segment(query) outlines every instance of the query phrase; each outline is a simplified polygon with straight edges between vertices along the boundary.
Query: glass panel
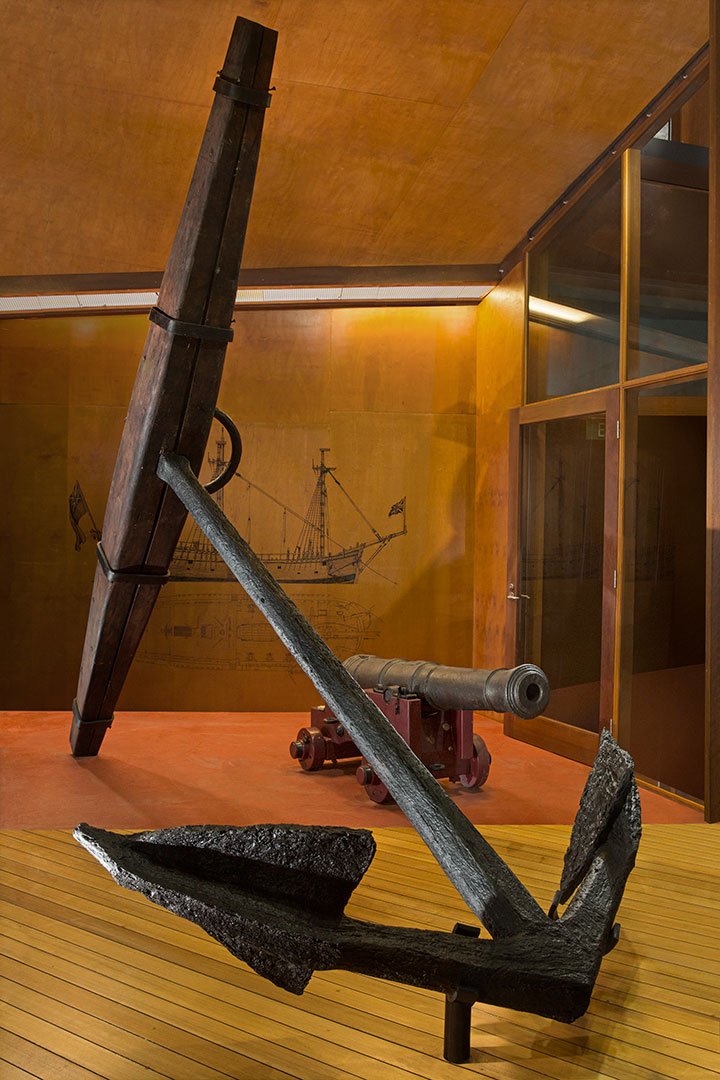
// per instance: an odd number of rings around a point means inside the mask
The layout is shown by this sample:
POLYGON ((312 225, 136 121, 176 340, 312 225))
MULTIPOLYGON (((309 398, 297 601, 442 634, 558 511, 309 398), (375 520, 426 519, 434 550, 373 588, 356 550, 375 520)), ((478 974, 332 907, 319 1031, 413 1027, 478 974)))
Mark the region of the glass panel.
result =
POLYGON ((546 716, 592 731, 599 730, 600 699, 605 460, 605 416, 601 413, 577 418, 568 418, 523 426, 523 481, 521 511, 521 595, 518 626, 519 660, 539 664, 548 674, 552 694, 546 716))
POLYGON ((641 151, 641 190, 639 283, 630 281, 631 297, 629 311, 635 313, 635 325, 629 328, 628 377, 632 378, 672 370, 707 361, 708 243, 708 149, 696 143, 704 134, 703 116, 707 91, 704 87, 685 105, 671 125, 672 139, 651 138, 641 151))
POLYGON ((613 384, 618 381, 619 358, 620 276, 620 163, 605 173, 592 188, 563 218, 549 239, 529 254, 529 293, 527 401, 535 401, 613 384))
POLYGON ((621 669, 621 741, 630 749, 639 774, 694 797, 703 798, 705 621, 706 380, 695 380, 627 392, 627 446, 625 504, 622 664, 621 669))

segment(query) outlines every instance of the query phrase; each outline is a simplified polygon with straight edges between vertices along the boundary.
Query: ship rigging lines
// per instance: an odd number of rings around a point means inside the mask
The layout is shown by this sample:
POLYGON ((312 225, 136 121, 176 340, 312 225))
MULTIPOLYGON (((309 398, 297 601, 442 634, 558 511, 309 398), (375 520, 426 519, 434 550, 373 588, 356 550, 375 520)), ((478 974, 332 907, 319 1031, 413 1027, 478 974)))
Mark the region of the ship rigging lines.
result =
MULTIPOLYGON (((320 448, 320 464, 311 465, 317 477, 306 515, 301 514, 240 472, 235 472, 234 477, 281 509, 283 513, 282 551, 275 553, 258 554, 279 581, 309 584, 334 583, 353 583, 364 569, 394 584, 392 580, 370 565, 391 540, 407 533, 404 497, 390 508, 389 517, 402 513, 402 527, 384 535, 379 532, 334 474, 334 467, 327 465, 325 459, 328 448, 320 448), (374 536, 370 539, 344 546, 330 536, 327 480, 329 475, 374 536), (295 547, 287 547, 286 521, 288 513, 302 524, 295 547)), ((223 563, 196 527, 191 527, 189 534, 180 540, 171 570, 173 579, 207 581, 228 580, 223 563)), ((217 455, 208 459, 215 473, 224 469, 224 438, 222 434, 217 443, 217 455)), ((251 542, 252 518, 248 508, 246 539, 251 542)))

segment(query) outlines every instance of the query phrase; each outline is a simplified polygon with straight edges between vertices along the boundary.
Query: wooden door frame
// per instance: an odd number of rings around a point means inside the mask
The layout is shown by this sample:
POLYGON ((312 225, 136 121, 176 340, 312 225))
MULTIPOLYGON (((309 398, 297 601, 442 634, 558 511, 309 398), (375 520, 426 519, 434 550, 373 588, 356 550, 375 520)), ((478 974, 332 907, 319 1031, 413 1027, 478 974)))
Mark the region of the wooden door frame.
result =
MULTIPOLYGON (((617 596, 620 389, 616 388, 598 390, 522 406, 510 411, 510 446, 508 566, 508 582, 521 583, 520 566, 520 523, 519 516, 522 476, 521 428, 531 424, 604 412, 606 420, 603 573, 601 646, 601 678, 600 727, 613 730, 616 608, 617 596)), ((583 763, 591 764, 598 749, 599 735, 545 716, 529 721, 505 714, 504 731, 506 735, 583 763)), ((517 611, 510 607, 516 603, 508 598, 505 642, 507 663, 514 666, 517 656, 517 611)))
MULTIPOLYGON (((705 786, 705 820, 720 823, 720 358, 720 128, 720 0, 710 0, 710 40, 595 163, 576 179, 500 264, 504 274, 524 256, 527 277, 528 253, 537 248, 562 219, 569 208, 591 188, 597 178, 621 156, 623 160, 623 231, 622 235, 620 363, 619 382, 613 389, 622 395, 617 404, 625 437, 625 390, 660 380, 658 375, 629 379, 627 364, 628 336, 634 322, 629 284, 638 271, 638 156, 631 151, 642 146, 649 135, 698 90, 707 78, 709 85, 709 213, 708 364, 694 365, 665 374, 666 382, 693 376, 708 378, 706 605, 705 786)), ((583 398, 589 404, 600 391, 589 392, 523 406, 510 413, 510 437, 508 582, 517 582, 520 458, 520 424, 576 414, 583 398)), ((542 726, 545 730, 533 738, 531 723, 506 719, 506 733, 569 756, 576 756, 560 744, 560 732, 554 736, 556 745, 549 745, 549 719, 542 726)), ((623 575, 617 561, 618 594, 614 599, 617 617, 612 638, 620 645, 623 575)), ((506 663, 515 663, 516 629, 514 617, 506 619, 506 663)), ((618 485, 619 494, 617 546, 622 544, 622 486, 618 485)), ((612 724, 617 733, 620 678, 616 678, 616 696, 612 724)), ((621 457, 617 466, 621 475, 625 464, 621 457)), ((615 662, 619 670, 621 659, 618 649, 615 662)))
POLYGON ((720 0, 710 0, 709 122, 710 134, 709 190, 708 371, 708 433, 707 456, 708 480, 707 490, 706 591, 705 802, 705 819, 709 822, 720 822, 720 367, 718 361, 720 342, 720 165, 718 158, 720 151, 720 0))

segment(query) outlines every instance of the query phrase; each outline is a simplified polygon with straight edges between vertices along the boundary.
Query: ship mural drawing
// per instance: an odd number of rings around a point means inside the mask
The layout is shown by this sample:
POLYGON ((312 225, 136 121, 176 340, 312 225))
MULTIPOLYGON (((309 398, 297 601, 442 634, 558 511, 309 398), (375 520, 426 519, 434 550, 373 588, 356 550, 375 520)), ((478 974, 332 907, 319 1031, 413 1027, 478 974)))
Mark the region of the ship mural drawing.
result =
MULTIPOLYGON (((235 473, 235 479, 279 507, 283 513, 283 535, 277 551, 257 553, 278 582, 302 585, 339 583, 344 584, 354 583, 391 541, 407 533, 405 496, 389 507, 388 518, 401 517, 401 527, 381 533, 372 523, 338 479, 335 467, 328 464, 326 458, 330 448, 320 448, 320 461, 311 465, 317 477, 307 510, 303 515, 281 501, 239 472, 235 473), (371 535, 352 544, 343 546, 332 539, 330 532, 330 483, 348 501, 371 535), (287 516, 298 519, 300 523, 296 541, 291 547, 287 542, 287 516)), ((179 540, 170 569, 171 580, 203 582, 235 580, 224 562, 193 521, 179 540)), ((207 455, 214 477, 219 476, 227 464, 225 431, 221 428, 215 444, 215 453, 207 455)), ((225 489, 220 489, 213 496, 223 510, 225 489)), ((252 522, 249 514, 244 534, 250 543, 252 522)))
MULTIPOLYGON (((215 590, 203 591, 201 586, 194 586, 189 590, 167 590, 157 603, 157 614, 138 653, 137 662, 180 669, 276 673, 281 672, 295 679, 296 667, 291 656, 277 638, 269 624, 240 589, 220 594, 215 590)), ((369 648, 380 632, 381 622, 371 609, 350 599, 347 591, 324 596, 322 590, 299 589, 295 597, 303 612, 337 655, 348 655, 369 648)))

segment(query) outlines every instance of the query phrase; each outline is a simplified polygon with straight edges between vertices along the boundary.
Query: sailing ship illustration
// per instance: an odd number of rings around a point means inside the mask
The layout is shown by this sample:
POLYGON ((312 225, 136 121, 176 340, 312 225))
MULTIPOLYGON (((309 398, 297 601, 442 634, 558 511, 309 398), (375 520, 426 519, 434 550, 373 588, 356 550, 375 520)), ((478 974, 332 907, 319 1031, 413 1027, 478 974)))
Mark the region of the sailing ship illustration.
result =
MULTIPOLYGON (((305 516, 298 513, 239 472, 234 477, 283 509, 283 534, 285 534, 288 514, 299 519, 302 524, 294 547, 287 546, 283 536, 283 551, 256 553, 275 578, 281 583, 306 584, 354 583, 360 575, 392 540, 407 533, 405 496, 391 506, 387 517, 401 516, 402 526, 392 531, 381 533, 370 521, 337 478, 335 467, 326 463, 330 448, 320 448, 320 461, 311 465, 317 477, 305 516), (372 533, 372 537, 349 546, 342 546, 331 539, 329 528, 329 480, 339 489, 372 533)), ((224 562, 193 521, 179 541, 170 569, 171 580, 205 582, 235 580, 224 562)), ((215 453, 207 456, 215 478, 224 470, 226 463, 226 432, 221 428, 216 443, 215 453)), ((224 487, 212 496, 224 510, 224 487)), ((250 541, 251 521, 248 516, 246 538, 250 541)))

